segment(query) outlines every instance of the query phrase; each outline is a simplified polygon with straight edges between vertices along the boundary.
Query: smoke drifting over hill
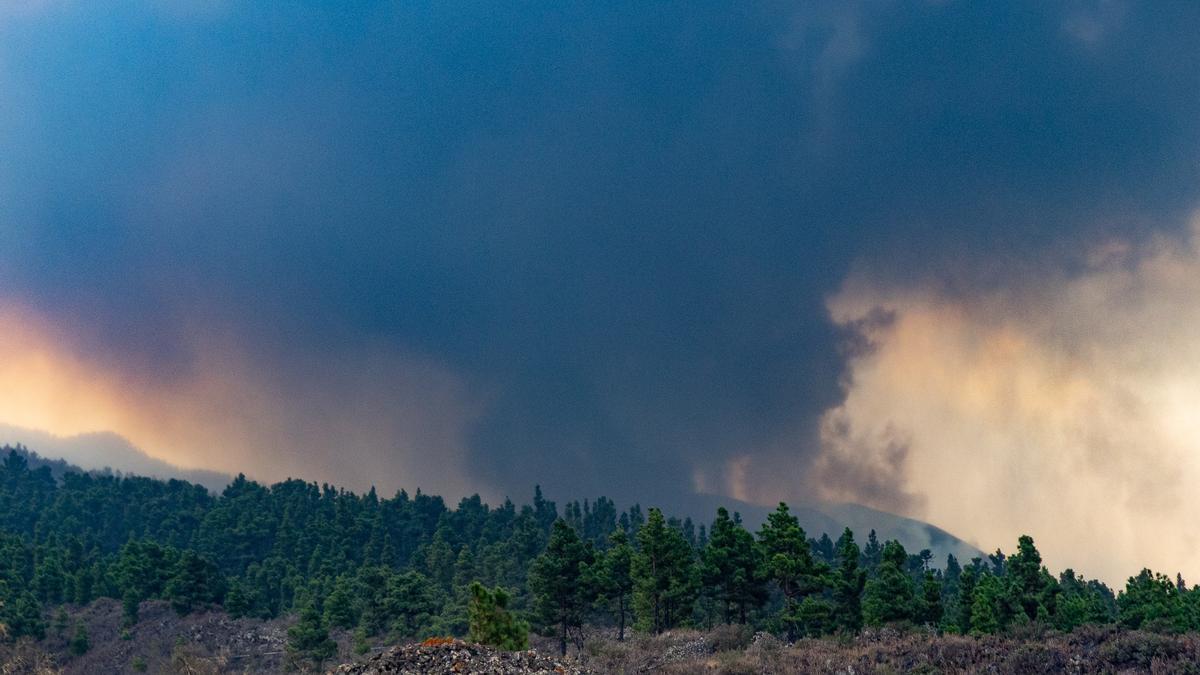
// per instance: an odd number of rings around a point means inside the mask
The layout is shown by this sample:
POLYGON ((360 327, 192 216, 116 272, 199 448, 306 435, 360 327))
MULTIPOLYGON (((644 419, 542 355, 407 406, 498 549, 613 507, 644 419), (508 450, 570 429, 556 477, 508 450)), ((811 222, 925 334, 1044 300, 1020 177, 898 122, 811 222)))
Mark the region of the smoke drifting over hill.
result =
POLYGON ((871 347, 851 357, 844 403, 824 414, 822 466, 831 473, 830 493, 871 500, 873 482, 883 476, 921 499, 916 504, 874 499, 877 506, 923 516, 952 530, 972 530, 981 541, 1005 542, 1026 531, 1036 537, 1052 567, 1086 567, 1103 578, 1118 581, 1142 564, 1195 577, 1200 570, 1194 515, 1200 508, 1200 497, 1193 488, 1200 476, 1200 221, 1184 236, 1153 236, 1140 243, 1111 241, 1083 252, 1077 272, 1043 272, 1003 287, 964 293, 927 286, 878 287, 865 275, 854 278, 829 302, 833 320, 856 331, 871 347), (866 476, 866 485, 856 484, 846 476, 866 476))

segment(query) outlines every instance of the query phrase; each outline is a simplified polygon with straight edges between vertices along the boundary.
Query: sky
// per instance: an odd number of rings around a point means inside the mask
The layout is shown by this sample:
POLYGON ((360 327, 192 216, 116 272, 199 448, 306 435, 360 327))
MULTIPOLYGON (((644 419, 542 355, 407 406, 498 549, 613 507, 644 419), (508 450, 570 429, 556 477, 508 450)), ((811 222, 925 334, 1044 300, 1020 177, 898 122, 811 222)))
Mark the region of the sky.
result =
POLYGON ((670 502, 699 491, 752 502, 846 500, 925 520, 990 550, 1032 533, 1050 564, 1114 580, 1148 566, 1200 578, 1193 485, 1200 469, 1200 160, 1200 6, 1182 2, 646 2, 265 2, 261 0, 8 0, 0 4, 0 423, 65 435, 111 431, 167 462, 276 480, 290 475, 352 487, 523 498, 540 482, 551 495, 670 502))

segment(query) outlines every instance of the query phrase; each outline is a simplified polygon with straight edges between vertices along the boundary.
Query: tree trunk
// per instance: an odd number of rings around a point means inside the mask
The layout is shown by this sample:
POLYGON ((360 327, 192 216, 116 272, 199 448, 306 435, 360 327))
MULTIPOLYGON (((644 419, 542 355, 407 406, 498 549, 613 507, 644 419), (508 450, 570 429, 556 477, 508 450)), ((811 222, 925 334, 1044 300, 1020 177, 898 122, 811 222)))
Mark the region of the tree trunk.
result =
POLYGON ((787 624, 787 635, 789 644, 794 643, 796 638, 795 633, 795 625, 794 618, 795 614, 794 601, 788 599, 785 604, 790 615, 787 624))
POLYGON ((561 623, 560 646, 560 656, 565 658, 567 649, 567 621, 565 613, 564 614, 561 623))
POLYGON ((619 597, 619 630, 618 641, 624 641, 625 621, 625 614, 624 595, 622 592, 619 597))

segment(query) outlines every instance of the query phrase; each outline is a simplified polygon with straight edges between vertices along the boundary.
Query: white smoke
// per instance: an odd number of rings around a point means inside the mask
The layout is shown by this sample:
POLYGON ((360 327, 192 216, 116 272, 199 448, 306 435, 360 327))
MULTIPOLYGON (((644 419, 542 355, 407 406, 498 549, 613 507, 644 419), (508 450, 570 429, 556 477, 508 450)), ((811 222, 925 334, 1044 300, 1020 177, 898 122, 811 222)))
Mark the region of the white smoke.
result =
POLYGON ((827 476, 828 497, 873 501, 875 479, 897 483, 912 499, 872 505, 904 511, 972 539, 984 549, 1013 548, 1020 533, 1033 535, 1051 568, 1070 567, 1118 584, 1143 566, 1200 580, 1200 554, 1195 523, 1200 506, 1200 390, 1200 220, 1182 237, 1160 236, 1139 245, 1111 241, 1090 251, 1079 271, 1048 273, 996 290, 955 294, 932 287, 888 288, 864 274, 854 275, 828 304, 832 319, 866 344, 850 358, 844 402, 823 416, 820 468, 827 476))

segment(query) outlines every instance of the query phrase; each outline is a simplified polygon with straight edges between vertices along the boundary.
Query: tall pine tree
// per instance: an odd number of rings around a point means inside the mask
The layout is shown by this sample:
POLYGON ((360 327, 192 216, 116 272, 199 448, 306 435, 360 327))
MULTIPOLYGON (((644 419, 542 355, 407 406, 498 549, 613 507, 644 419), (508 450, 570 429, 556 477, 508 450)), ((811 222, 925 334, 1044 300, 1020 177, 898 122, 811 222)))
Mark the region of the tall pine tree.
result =
POLYGON ((760 553, 752 535, 738 522, 731 518, 725 508, 721 507, 709 533, 708 543, 702 553, 701 570, 702 583, 706 590, 714 595, 722 606, 725 623, 729 624, 736 618, 738 623, 746 624, 749 610, 761 605, 767 599, 760 553))
POLYGON ((693 558, 693 550, 681 533, 668 525, 661 511, 656 508, 650 508, 645 524, 637 531, 638 550, 633 560, 632 571, 634 582, 635 602, 639 623, 646 629, 656 633, 675 626, 691 613, 698 583, 693 558))
POLYGON ((898 541, 889 541, 883 546, 880 563, 874 578, 870 579, 866 585, 863 603, 863 613, 865 624, 873 626, 879 626, 890 623, 909 621, 913 620, 914 599, 913 582, 906 569, 907 555, 902 545, 898 541))
POLYGON ((765 556, 764 566, 767 575, 778 587, 785 599, 784 620, 787 627, 789 641, 794 641, 800 621, 799 610, 802 599, 823 589, 826 568, 815 561, 805 533, 800 526, 797 518, 790 513, 787 505, 781 502, 760 529, 758 537, 765 556))
POLYGON ((592 596, 587 585, 583 583, 585 571, 592 561, 592 551, 579 537, 575 529, 559 518, 555 522, 546 548, 533 562, 530 568, 528 582, 538 612, 546 624, 558 626, 560 654, 566 656, 568 629, 582 625, 584 609, 592 596))
POLYGON ((834 621, 838 628, 849 633, 856 633, 862 626, 861 595, 865 586, 867 575, 865 570, 860 569, 860 551, 854 540, 852 531, 847 527, 839 539, 837 549, 838 567, 835 573, 833 587, 834 611, 834 621))

